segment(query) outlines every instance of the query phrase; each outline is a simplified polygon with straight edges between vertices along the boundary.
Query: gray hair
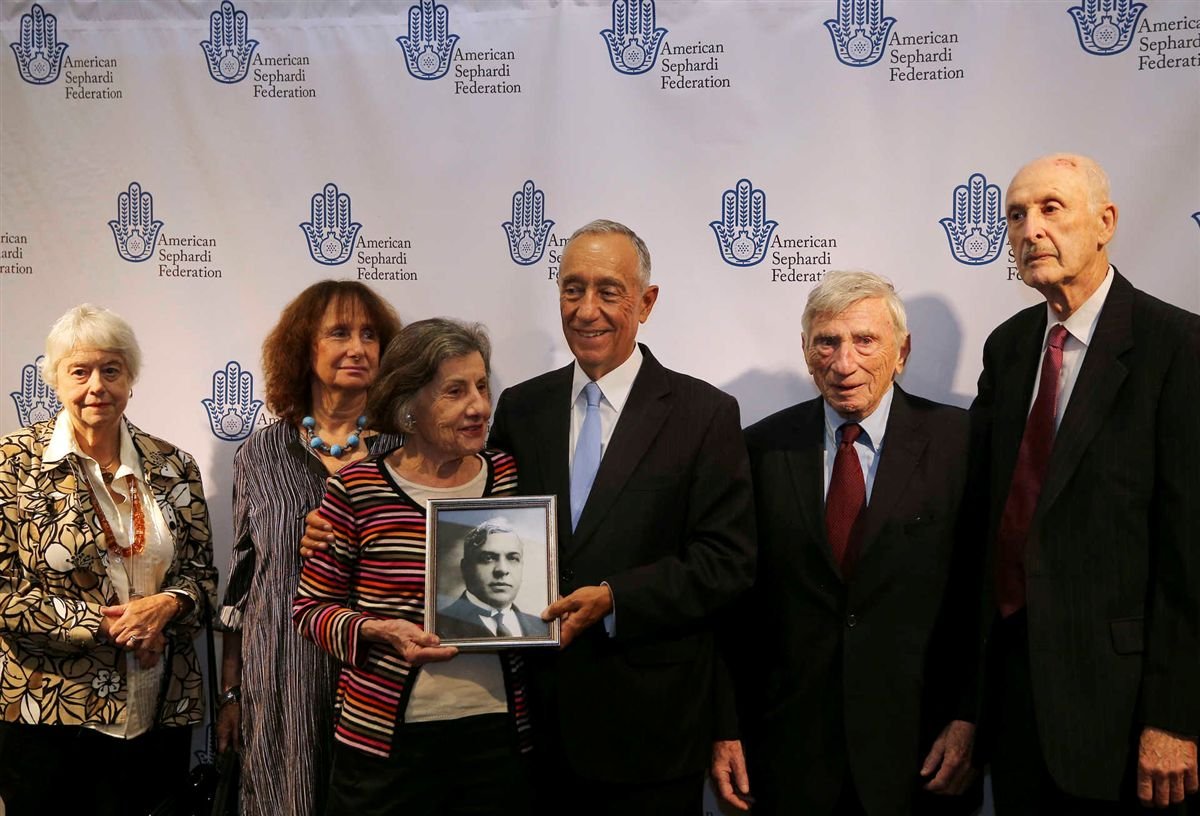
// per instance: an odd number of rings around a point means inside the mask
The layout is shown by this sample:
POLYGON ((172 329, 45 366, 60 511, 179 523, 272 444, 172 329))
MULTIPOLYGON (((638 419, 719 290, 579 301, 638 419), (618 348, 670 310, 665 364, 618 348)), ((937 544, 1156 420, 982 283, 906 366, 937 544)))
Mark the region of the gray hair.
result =
POLYGON ((123 358, 132 383, 138 379, 142 359, 140 347, 132 328, 124 319, 110 310, 85 303, 71 308, 54 323, 46 339, 45 356, 41 364, 42 379, 51 389, 57 389, 57 370, 61 362, 75 349, 96 349, 116 353, 123 358))
POLYGON ((484 546, 489 536, 496 533, 511 533, 516 535, 514 527, 506 518, 497 516, 486 520, 469 531, 464 538, 463 547, 463 558, 468 559, 484 546))
POLYGON ((411 430, 406 419, 420 390, 434 379, 441 364, 448 359, 462 357, 478 352, 483 359, 485 370, 490 375, 490 341, 483 324, 469 324, 446 318, 433 318, 412 323, 402 328, 387 347, 380 362, 380 373, 368 396, 367 413, 373 428, 383 431, 397 433, 411 430))
POLYGON ((908 334, 905 309, 891 282, 882 276, 866 271, 830 271, 825 274, 821 283, 810 291, 801 320, 803 334, 811 341, 811 326, 818 316, 837 315, 859 301, 868 298, 881 298, 886 304, 891 315, 897 344, 901 345, 908 334))
POLYGON ((568 246, 579 237, 587 235, 610 234, 622 235, 630 239, 635 249, 638 259, 638 273, 640 285, 643 290, 649 286, 651 278, 651 260, 648 248, 643 240, 630 228, 618 222, 605 219, 596 219, 577 229, 570 237, 567 242, 568 246))

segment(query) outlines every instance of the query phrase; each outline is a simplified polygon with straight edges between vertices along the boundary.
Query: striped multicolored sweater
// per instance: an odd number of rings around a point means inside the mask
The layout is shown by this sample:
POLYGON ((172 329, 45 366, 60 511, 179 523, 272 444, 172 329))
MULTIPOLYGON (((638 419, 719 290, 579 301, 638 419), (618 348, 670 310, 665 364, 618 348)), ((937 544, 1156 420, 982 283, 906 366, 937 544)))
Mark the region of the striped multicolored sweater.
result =
MULTIPOLYGON (((359 632, 366 620, 400 618, 422 626, 425 612, 426 514, 388 475, 381 454, 353 463, 328 480, 320 514, 333 526, 336 540, 329 549, 310 558, 304 565, 292 615, 297 629, 344 664, 338 681, 336 740, 381 758, 389 756, 395 731, 406 706, 417 668, 402 659, 390 645, 366 641, 359 632)), ((510 712, 522 751, 530 749, 529 714, 521 656, 513 651, 501 653, 510 712)), ((515 459, 504 452, 489 450, 482 453, 488 472, 483 496, 513 494, 517 487, 515 459)))

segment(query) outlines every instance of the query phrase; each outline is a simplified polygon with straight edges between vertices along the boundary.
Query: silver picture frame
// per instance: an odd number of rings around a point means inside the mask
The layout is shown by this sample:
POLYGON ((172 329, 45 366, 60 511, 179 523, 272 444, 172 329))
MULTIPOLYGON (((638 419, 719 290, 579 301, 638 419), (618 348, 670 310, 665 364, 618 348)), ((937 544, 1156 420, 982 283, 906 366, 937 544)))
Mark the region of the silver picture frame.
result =
POLYGON ((558 598, 558 570, 556 496, 541 496, 464 499, 432 499, 428 500, 425 629, 439 636, 442 645, 452 645, 463 651, 492 651, 511 648, 559 646, 561 634, 559 621, 541 622, 540 613, 558 598))

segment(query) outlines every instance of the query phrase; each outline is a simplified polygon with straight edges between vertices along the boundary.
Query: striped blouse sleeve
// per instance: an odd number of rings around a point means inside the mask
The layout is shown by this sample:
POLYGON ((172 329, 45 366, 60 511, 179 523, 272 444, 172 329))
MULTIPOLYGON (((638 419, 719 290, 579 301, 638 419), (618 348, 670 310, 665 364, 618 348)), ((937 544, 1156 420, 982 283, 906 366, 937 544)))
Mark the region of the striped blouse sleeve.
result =
POLYGON ((359 550, 360 538, 351 498, 342 479, 336 476, 329 479, 319 514, 332 525, 335 538, 329 549, 318 553, 305 561, 293 607, 293 620, 298 632, 344 663, 357 664, 366 656, 369 644, 361 643, 359 633, 363 623, 374 617, 347 607, 359 550))

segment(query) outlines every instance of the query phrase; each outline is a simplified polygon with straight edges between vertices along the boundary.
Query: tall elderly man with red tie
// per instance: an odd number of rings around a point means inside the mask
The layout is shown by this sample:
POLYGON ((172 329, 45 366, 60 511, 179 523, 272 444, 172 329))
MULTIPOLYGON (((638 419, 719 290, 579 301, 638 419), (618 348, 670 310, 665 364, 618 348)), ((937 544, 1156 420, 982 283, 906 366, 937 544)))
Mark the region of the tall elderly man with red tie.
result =
POLYGON ((1006 320, 988 339, 972 418, 982 475, 973 490, 988 495, 991 580, 986 582, 985 609, 991 622, 987 648, 986 703, 979 741, 990 757, 997 814, 1133 814, 1145 806, 1177 806, 1198 788, 1196 735, 1200 730, 1200 424, 1193 419, 1200 397, 1200 318, 1137 290, 1108 263, 1107 249, 1118 220, 1105 173, 1092 159, 1058 153, 1022 167, 1009 186, 1006 202, 1009 239, 1023 281, 1047 300, 1006 320))

